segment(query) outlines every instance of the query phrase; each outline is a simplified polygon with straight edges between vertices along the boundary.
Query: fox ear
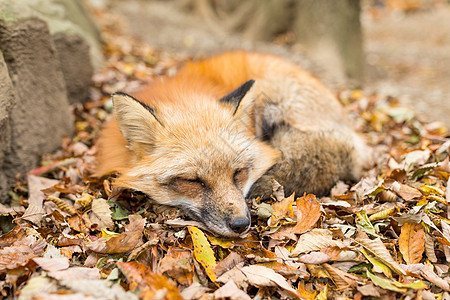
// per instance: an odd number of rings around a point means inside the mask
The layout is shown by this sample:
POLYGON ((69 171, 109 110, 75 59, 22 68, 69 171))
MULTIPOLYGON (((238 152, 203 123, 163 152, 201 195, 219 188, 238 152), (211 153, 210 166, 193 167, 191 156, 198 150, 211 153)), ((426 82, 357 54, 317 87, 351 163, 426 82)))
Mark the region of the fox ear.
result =
POLYGON ((144 103, 125 93, 117 92, 112 94, 113 108, 113 112, 119 128, 122 134, 129 143, 134 143, 153 144, 153 140, 154 134, 158 127, 162 126, 160 122, 157 118, 154 110, 144 103))
POLYGON ((249 80, 219 100, 219 102, 231 104, 234 108, 233 116, 235 114, 238 109, 241 102, 241 101, 248 92, 255 82, 255 80, 249 80))

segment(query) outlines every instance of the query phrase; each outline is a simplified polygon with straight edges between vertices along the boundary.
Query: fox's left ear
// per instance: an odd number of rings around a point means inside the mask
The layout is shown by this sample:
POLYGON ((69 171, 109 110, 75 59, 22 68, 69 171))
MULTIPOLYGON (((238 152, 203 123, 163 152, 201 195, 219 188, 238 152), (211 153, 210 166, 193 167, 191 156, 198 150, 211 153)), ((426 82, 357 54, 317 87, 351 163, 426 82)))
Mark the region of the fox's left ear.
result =
POLYGON ((156 131, 163 127, 156 116, 154 109, 144 103, 125 93, 117 92, 112 95, 113 107, 113 113, 116 119, 119 128, 122 134, 131 146, 133 143, 147 144, 153 144, 156 131))
POLYGON ((219 100, 219 102, 231 104, 234 108, 233 116, 235 114, 239 107, 241 103, 241 101, 244 97, 249 91, 255 82, 255 80, 249 80, 219 100))

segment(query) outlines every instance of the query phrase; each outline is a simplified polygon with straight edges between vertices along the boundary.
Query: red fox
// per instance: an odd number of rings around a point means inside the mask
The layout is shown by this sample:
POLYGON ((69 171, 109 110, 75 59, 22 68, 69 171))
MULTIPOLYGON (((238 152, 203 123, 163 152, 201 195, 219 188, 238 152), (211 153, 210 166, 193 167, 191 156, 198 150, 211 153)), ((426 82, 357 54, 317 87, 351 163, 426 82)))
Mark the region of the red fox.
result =
POLYGON ((295 193, 301 196, 304 192, 325 195, 338 180, 357 180, 362 175, 362 167, 368 159, 368 148, 352 129, 343 108, 331 91, 305 71, 293 64, 275 56, 241 51, 227 53, 197 62, 189 62, 173 77, 166 77, 144 87, 142 91, 131 96, 118 91, 112 95, 114 118, 103 129, 99 143, 97 176, 116 172, 120 174, 114 185, 141 191, 160 204, 179 207, 190 217, 204 223, 211 232, 222 236, 235 237, 247 232, 251 223, 246 197, 270 196, 273 178, 283 185, 287 194, 295 193))

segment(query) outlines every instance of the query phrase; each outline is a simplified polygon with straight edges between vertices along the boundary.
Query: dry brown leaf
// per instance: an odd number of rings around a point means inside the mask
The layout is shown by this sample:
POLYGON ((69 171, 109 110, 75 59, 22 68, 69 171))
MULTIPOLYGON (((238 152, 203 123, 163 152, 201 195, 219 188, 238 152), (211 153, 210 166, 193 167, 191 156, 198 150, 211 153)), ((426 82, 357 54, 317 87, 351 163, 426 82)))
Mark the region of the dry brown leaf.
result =
POLYGON ((25 212, 25 207, 23 206, 17 206, 9 207, 0 203, 0 215, 6 215, 8 214, 14 216, 25 212))
MULTIPOLYGON (((449 225, 445 222, 441 222, 442 232, 444 236, 447 240, 450 240, 450 225, 449 225)), ((450 246, 448 245, 443 244, 444 255, 445 255, 447 262, 449 262, 450 260, 450 246)))
POLYGON ((336 285, 339 290, 341 290, 349 287, 352 286, 352 287, 356 285, 359 278, 356 276, 343 271, 330 265, 324 262, 323 266, 328 272, 332 278, 333 281, 336 285))
POLYGON ((12 230, 7 233, 0 236, 0 249, 4 248, 5 247, 10 246, 17 241, 21 240, 23 238, 27 235, 25 228, 19 225, 16 225, 12 230))
POLYGON ((379 237, 375 239, 371 240, 366 238, 357 238, 356 241, 366 249, 374 255, 395 272, 402 275, 406 275, 406 272, 401 267, 392 257, 379 237))
POLYGON ((135 262, 124 263, 120 261, 117 265, 119 269, 125 276, 130 285, 130 290, 139 289, 141 299, 153 299, 157 298, 166 299, 182 300, 181 296, 177 288, 169 279, 162 275, 153 272, 146 265, 135 262))
POLYGON ((269 220, 269 226, 276 226, 282 218, 288 217, 292 219, 294 218, 292 206, 292 204, 294 200, 294 194, 293 194, 287 198, 283 199, 272 204, 272 206, 273 210, 272 215, 269 220))
POLYGON ((313 227, 320 217, 320 205, 314 194, 308 194, 296 199, 297 209, 297 223, 293 229, 292 227, 292 232, 297 234, 301 234, 313 227))
POLYGON ((41 268, 48 272, 57 271, 63 270, 69 268, 69 262, 68 258, 64 257, 47 258, 41 257, 37 257, 33 259, 41 268))
POLYGON ((217 277, 219 277, 226 272, 230 270, 236 266, 244 262, 244 260, 241 255, 240 255, 235 252, 231 252, 227 257, 218 263, 217 264, 215 268, 215 273, 217 277))
POLYGON ((422 194, 419 190, 408 185, 397 182, 394 182, 394 184, 392 184, 391 189, 395 192, 402 198, 406 201, 410 201, 416 198, 418 198, 422 196, 422 194))
POLYGON ((431 262, 435 263, 438 261, 436 256, 434 242, 434 238, 428 234, 425 234, 425 252, 427 257, 431 262))
POLYGON ((377 287, 374 284, 370 283, 372 284, 362 285, 364 286, 358 286, 357 289, 363 296, 372 297, 380 297, 380 294, 377 287))
POLYGON ((215 282, 218 283, 226 284, 227 282, 231 280, 241 289, 246 290, 248 286, 248 281, 246 276, 237 266, 217 278, 215 282))
POLYGON ((407 264, 415 264, 419 263, 422 258, 422 255, 425 249, 425 239, 424 237, 425 233, 423 227, 420 223, 405 223, 401 228, 401 233, 399 237, 399 249, 402 254, 404 259, 407 264))
POLYGON ((253 299, 244 292, 244 291, 240 290, 232 280, 229 280, 225 285, 218 289, 214 292, 214 299, 222 299, 241 300, 249 300, 253 299))
POLYGON ((199 299, 210 290, 208 287, 202 286, 199 282, 195 282, 181 292, 181 296, 182 296, 184 300, 194 300, 199 299))
POLYGON ((450 291, 450 286, 449 282, 439 277, 433 270, 432 266, 426 264, 420 273, 422 277, 439 287, 446 291, 450 291))
POLYGON ((333 236, 331 231, 327 229, 313 229, 308 232, 301 235, 294 250, 292 250, 291 257, 297 256, 300 254, 309 252, 314 251, 319 251, 324 248, 329 247, 334 247, 343 248, 344 244, 340 241, 331 239, 333 236))
POLYGON ((284 187, 278 183, 275 179, 272 178, 271 180, 272 186, 272 194, 275 198, 277 201, 281 201, 286 198, 285 197, 284 187))
POLYGON ((186 250, 182 251, 177 249, 177 251, 174 250, 173 247, 169 247, 169 248, 165 256, 160 260, 159 267, 159 272, 163 274, 165 273, 172 278, 176 280, 179 284, 186 285, 191 285, 194 274, 193 269, 192 260, 192 255, 190 251, 186 250))
POLYGON ((112 299, 118 299, 137 300, 139 299, 136 295, 131 292, 124 290, 120 284, 111 284, 108 280, 90 279, 61 279, 58 283, 62 286, 67 293, 67 289, 70 291, 76 292, 72 298, 67 298, 59 294, 56 294, 56 297, 52 298, 47 296, 43 299, 50 300, 79 300, 112 299))
POLYGON ((299 261, 303 263, 311 264, 315 264, 317 265, 325 263, 331 260, 331 257, 327 254, 322 252, 318 252, 316 251, 301 256, 299 257, 299 261))
MULTIPOLYGON (((86 247, 91 250, 98 253, 106 253, 110 254, 126 252, 132 250, 142 244, 142 238, 144 226, 145 226, 146 220, 139 216, 140 217, 135 219, 126 226, 126 231, 118 236, 110 238, 103 237, 91 243, 86 244, 86 247)), ((131 220, 132 215, 128 216, 131 220)))
POLYGON ((110 206, 106 200, 98 198, 99 199, 93 199, 91 206, 92 211, 90 215, 90 220, 94 223, 98 224, 98 228, 101 229, 112 229, 114 225, 114 223, 111 216, 112 212, 110 209, 110 206))
POLYGON ((10 270, 27 265, 32 258, 40 256, 43 254, 45 246, 47 245, 44 240, 40 240, 33 236, 27 236, 13 243, 11 246, 0 249, 0 274, 7 270, 10 270))
POLYGON ((298 298, 296 290, 287 282, 285 278, 271 269, 262 266, 254 265, 250 265, 252 266, 247 266, 240 269, 246 276, 250 284, 257 287, 264 287, 277 286, 286 291, 292 296, 298 298))
POLYGON ((28 201, 29 205, 21 219, 26 220, 38 225, 41 221, 44 213, 43 204, 44 199, 45 195, 41 190, 52 187, 60 182, 57 180, 49 179, 42 177, 31 175, 27 176, 29 192, 29 197, 28 201))
POLYGON ((95 280, 100 279, 100 273, 98 269, 97 268, 79 267, 69 267, 71 268, 60 270, 56 270, 49 272, 49 276, 54 278, 58 280, 95 280))
POLYGON ((6 247, 0 250, 0 274, 7 270, 11 270, 21 266, 25 266, 31 259, 37 256, 31 248, 25 245, 21 245, 19 246, 14 246, 6 247))

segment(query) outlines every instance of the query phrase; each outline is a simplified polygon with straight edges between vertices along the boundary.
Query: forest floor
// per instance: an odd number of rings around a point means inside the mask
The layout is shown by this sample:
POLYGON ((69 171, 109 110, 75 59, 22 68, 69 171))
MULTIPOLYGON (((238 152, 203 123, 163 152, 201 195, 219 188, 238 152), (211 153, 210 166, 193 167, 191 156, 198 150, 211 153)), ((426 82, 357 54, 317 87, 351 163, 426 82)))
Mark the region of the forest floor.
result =
MULTIPOLYGON (((367 65, 364 90, 370 93, 374 92, 397 97, 401 103, 413 108, 420 117, 427 121, 441 121, 450 129, 450 5, 443 3, 411 11, 365 8, 362 17, 367 65)), ((163 50, 195 56, 201 56, 219 52, 229 49, 250 49, 282 55, 298 63, 336 90, 341 88, 342 84, 336 81, 331 70, 318 62, 313 62, 300 52, 297 47, 291 47, 266 43, 253 43, 245 40, 237 34, 231 34, 214 27, 207 26, 202 18, 181 12, 173 1, 111 1, 112 9, 127 20, 129 33, 142 39, 147 43, 163 50)))

